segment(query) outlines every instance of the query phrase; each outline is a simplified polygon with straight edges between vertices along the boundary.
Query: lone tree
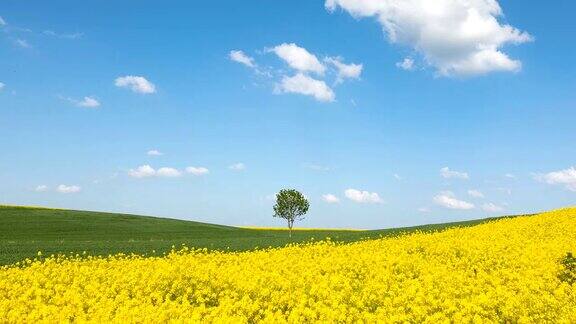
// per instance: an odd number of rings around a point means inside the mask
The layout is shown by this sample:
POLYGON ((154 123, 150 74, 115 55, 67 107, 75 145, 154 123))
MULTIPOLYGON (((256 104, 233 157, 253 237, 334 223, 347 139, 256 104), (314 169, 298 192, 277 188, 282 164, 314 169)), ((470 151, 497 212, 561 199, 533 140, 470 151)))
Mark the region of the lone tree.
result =
POLYGON ((301 220, 307 212, 309 208, 309 203, 303 194, 293 189, 281 189, 276 196, 276 203, 273 208, 275 213, 273 217, 279 217, 287 220, 289 231, 289 236, 291 236, 293 225, 295 220, 301 220))

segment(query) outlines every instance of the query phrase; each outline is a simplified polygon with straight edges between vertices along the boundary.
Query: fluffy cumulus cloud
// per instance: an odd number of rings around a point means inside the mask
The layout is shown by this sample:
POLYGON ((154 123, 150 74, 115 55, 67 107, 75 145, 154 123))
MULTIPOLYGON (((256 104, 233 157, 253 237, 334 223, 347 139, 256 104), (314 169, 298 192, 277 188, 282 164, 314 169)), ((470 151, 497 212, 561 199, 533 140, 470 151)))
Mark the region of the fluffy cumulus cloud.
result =
POLYGON ((334 204, 339 203, 340 201, 340 199, 336 196, 332 194, 326 194, 322 195, 322 200, 327 203, 334 204))
POLYGON ((383 203, 383 201, 378 194, 379 193, 373 192, 363 191, 355 189, 350 188, 350 189, 345 190, 345 196, 349 199, 355 202, 360 203, 383 203))
POLYGON ((304 95, 313 96, 316 100, 324 102, 331 102, 335 100, 335 93, 324 81, 315 79, 303 73, 299 73, 291 77, 285 76, 282 78, 281 82, 276 85, 275 92, 278 93, 295 93, 304 95))
POLYGON ((246 169, 246 167, 244 163, 238 162, 239 163, 235 163, 227 167, 231 170, 234 171, 242 171, 246 169))
POLYGON ((198 167, 190 166, 186 168, 186 172, 188 173, 196 176, 205 175, 209 173, 209 169, 208 169, 204 167, 198 167))
POLYGON ((76 185, 68 185, 60 184, 56 189, 57 192, 67 194, 72 193, 76 193, 81 191, 81 187, 76 185))
POLYGON ((231 60, 249 67, 258 75, 274 82, 274 93, 279 94, 289 93, 310 96, 321 102, 331 102, 335 100, 335 92, 326 82, 331 82, 335 86, 348 79, 360 79, 363 69, 363 64, 346 62, 339 56, 329 56, 320 58, 305 48, 293 43, 283 43, 270 48, 266 48, 264 53, 271 53, 275 55, 283 62, 287 64, 290 69, 278 68, 272 65, 264 66, 256 64, 254 59, 241 50, 232 50, 227 54, 231 60))
POLYGON ((156 170, 149 165, 144 165, 140 166, 135 169, 130 169, 128 173, 131 177, 137 178, 141 178, 152 177, 156 175, 156 170))
POLYGON ((253 68, 256 66, 253 58, 245 54, 243 51, 239 50, 233 50, 229 52, 229 58, 233 61, 237 62, 249 67, 253 68))
POLYGON ((347 79, 359 79, 363 69, 363 64, 356 64, 352 63, 348 64, 344 63, 341 58, 337 57, 329 57, 324 60, 328 63, 334 66, 337 72, 337 82, 341 82, 347 79))
POLYGON ((170 178, 177 177, 181 176, 182 173, 178 170, 174 168, 168 167, 162 167, 157 170, 156 171, 156 176, 163 177, 168 177, 170 178))
POLYGON ((480 191, 478 190, 472 189, 467 191, 468 195, 475 198, 484 198, 484 194, 480 191))
POLYGON ((453 192, 449 191, 444 191, 433 197, 434 203, 440 206, 450 209, 467 210, 475 208, 474 204, 461 200, 457 199, 453 192))
POLYGON ((319 74, 323 74, 326 68, 318 59, 314 54, 312 54, 304 48, 300 47, 293 43, 288 44, 284 43, 269 50, 276 54, 280 58, 286 62, 292 68, 302 72, 313 72, 319 74))
POLYGON ((553 185, 563 185, 567 189, 572 191, 576 191, 576 167, 570 167, 570 168, 562 170, 541 174, 536 174, 536 179, 542 182, 553 185))
POLYGON ((504 208, 493 203, 489 202, 482 205, 482 210, 483 210, 490 213, 502 212, 504 209, 504 208))
POLYGON ((125 76, 119 77, 115 79, 115 85, 118 87, 127 88, 137 93, 146 94, 151 94, 156 92, 155 85, 149 81, 145 77, 139 76, 134 76, 128 75, 130 76, 125 76))
POLYGON ((460 75, 479 75, 497 71, 515 72, 521 69, 521 62, 511 58, 501 50, 505 45, 524 43, 533 40, 530 35, 498 20, 504 14, 496 0, 444 0, 440 1, 418 0, 326 0, 325 5, 329 12, 341 8, 355 17, 374 17, 380 23, 390 42, 407 46, 421 55, 426 63, 436 69, 439 75, 445 76, 460 75))
POLYGON ((147 150, 147 155, 152 156, 159 156, 163 155, 163 153, 156 149, 152 149, 148 151, 147 150))
POLYGON ((448 179, 452 178, 461 179, 469 179, 469 175, 465 172, 450 170, 450 168, 446 167, 440 169, 440 175, 444 178, 448 179))

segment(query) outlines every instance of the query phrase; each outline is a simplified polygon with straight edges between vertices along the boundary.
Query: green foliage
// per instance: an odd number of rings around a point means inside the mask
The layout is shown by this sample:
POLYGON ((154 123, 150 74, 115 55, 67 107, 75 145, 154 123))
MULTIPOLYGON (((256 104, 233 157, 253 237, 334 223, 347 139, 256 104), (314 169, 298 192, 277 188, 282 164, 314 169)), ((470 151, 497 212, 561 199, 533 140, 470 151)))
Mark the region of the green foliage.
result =
POLYGON ((293 189, 282 189, 276 196, 276 203, 273 208, 274 210, 274 217, 286 218, 291 237, 291 231, 295 220, 301 220, 307 212, 309 208, 309 203, 303 194, 293 189))
POLYGON ((567 283, 571 285, 576 282, 576 259, 570 251, 561 259, 560 263, 562 264, 563 268, 561 272, 558 276, 561 281, 567 283))

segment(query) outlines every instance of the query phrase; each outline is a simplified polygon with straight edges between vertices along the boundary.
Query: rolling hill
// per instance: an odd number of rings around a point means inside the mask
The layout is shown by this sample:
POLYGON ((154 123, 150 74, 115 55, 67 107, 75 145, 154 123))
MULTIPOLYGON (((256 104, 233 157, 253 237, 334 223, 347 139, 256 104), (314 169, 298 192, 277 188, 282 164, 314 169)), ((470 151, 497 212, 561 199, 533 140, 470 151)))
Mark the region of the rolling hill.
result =
POLYGON ((347 242, 420 230, 426 231, 439 230, 455 226, 471 226, 491 220, 487 219, 450 223, 425 225, 412 227, 361 231, 333 230, 315 230, 295 231, 292 238, 288 238, 286 231, 242 228, 189 221, 164 218, 122 214, 30 207, 0 206, 0 264, 8 264, 27 258, 35 257, 40 250, 45 255, 61 253, 81 253, 85 251, 92 255, 104 255, 117 253, 160 254, 168 251, 174 246, 186 245, 192 247, 225 250, 243 251, 257 248, 282 246, 290 243, 307 241, 313 238, 317 240, 329 237, 335 240, 347 242))

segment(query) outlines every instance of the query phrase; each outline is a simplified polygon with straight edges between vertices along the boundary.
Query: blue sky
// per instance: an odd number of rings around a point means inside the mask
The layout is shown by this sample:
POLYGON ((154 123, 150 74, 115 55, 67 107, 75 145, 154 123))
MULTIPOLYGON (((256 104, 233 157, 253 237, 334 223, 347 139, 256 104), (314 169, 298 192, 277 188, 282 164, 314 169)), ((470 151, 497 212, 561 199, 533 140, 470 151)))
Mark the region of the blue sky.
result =
POLYGON ((576 203, 576 131, 576 88, 573 37, 576 25, 572 17, 576 3, 562 0, 549 7, 535 1, 450 0, 428 7, 426 1, 364 0, 219 2, 215 3, 134 1, 5 1, 0 6, 0 203, 48 206, 145 214, 239 225, 284 225, 272 216, 273 194, 284 187, 300 189, 311 201, 311 210, 300 226, 379 228, 485 217, 500 214, 527 213, 576 203))

